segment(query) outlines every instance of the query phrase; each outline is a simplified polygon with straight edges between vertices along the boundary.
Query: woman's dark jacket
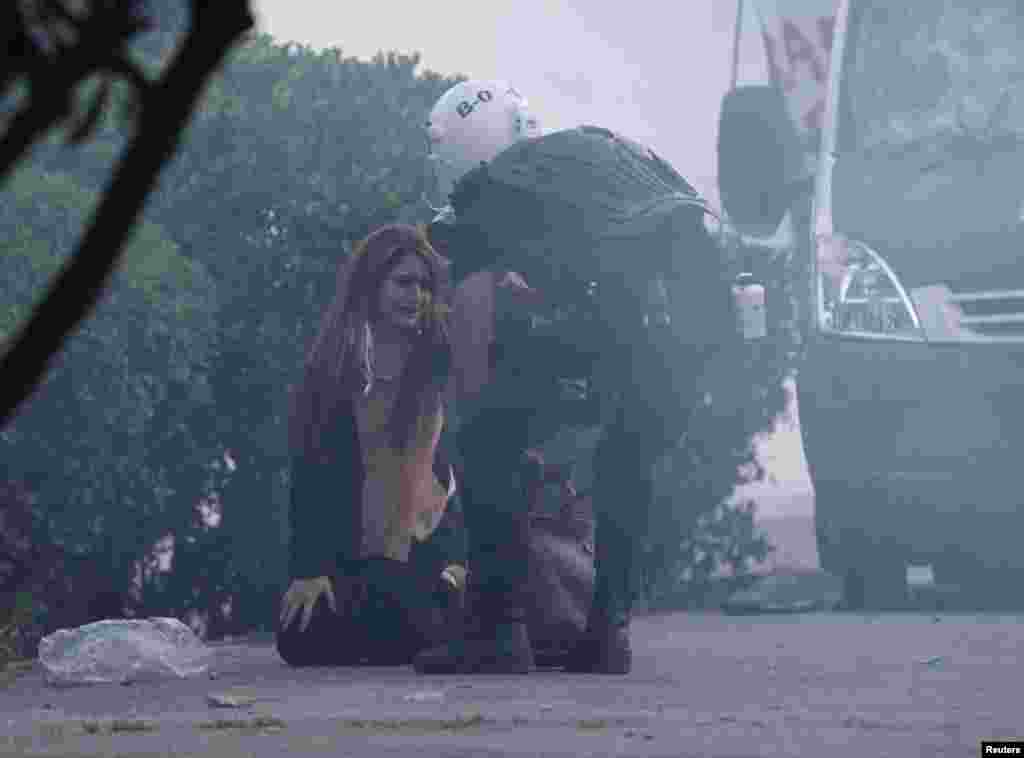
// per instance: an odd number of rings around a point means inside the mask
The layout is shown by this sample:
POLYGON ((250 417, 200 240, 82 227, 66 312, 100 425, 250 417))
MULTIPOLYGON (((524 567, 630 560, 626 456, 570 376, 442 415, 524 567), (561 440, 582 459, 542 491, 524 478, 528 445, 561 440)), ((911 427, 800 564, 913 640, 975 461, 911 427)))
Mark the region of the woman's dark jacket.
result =
MULTIPOLYGON (((361 517, 361 500, 365 473, 357 426, 351 403, 341 408, 321 444, 324 453, 318 461, 309 456, 293 455, 291 463, 290 510, 289 518, 291 530, 289 572, 292 579, 338 575, 357 564, 362 540, 361 517)), ((445 566, 452 563, 465 564, 467 545, 459 496, 455 494, 448 502, 446 513, 434 533, 423 543, 413 540, 409 566, 418 574, 436 579, 445 566)), ((435 476, 446 488, 449 481, 451 450, 450 435, 446 424, 437 447, 433 468, 435 476)))

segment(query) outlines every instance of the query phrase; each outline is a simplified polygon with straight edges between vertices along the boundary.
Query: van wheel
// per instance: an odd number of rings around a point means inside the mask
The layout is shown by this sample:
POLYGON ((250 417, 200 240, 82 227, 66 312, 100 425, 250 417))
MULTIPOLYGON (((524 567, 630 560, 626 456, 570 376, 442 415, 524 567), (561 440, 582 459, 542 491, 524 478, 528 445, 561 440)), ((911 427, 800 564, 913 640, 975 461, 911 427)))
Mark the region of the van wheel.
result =
POLYGON ((827 572, 841 580, 843 596, 842 608, 849 610, 886 610, 905 609, 909 607, 905 554, 900 548, 877 537, 878 517, 865 514, 863 504, 877 499, 880 503, 885 496, 874 492, 869 483, 854 483, 840 478, 816 477, 812 468, 815 492, 815 524, 820 566, 827 572), (858 514, 862 522, 851 521, 851 514, 858 514))

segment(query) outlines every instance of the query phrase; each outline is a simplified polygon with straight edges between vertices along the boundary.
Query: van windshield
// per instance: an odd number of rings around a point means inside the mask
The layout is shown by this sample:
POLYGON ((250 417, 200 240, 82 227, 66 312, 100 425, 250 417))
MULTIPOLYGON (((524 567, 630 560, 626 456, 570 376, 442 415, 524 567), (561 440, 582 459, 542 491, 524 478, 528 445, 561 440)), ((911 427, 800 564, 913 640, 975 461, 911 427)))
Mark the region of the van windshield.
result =
POLYGON ((1024 4, 1014 0, 932 0, 899 4, 886 0, 853 1, 840 81, 838 155, 833 178, 832 210, 837 229, 873 245, 910 285, 942 282, 972 287, 1024 286, 1024 266, 1020 254, 1024 234, 1024 4))
POLYGON ((864 2, 857 21, 856 34, 844 77, 853 148, 858 151, 897 149, 936 138, 959 136, 980 142, 1012 136, 1024 137, 1024 7, 1016 0, 984 0, 978 3, 961 0, 932 0, 898 4, 882 0, 864 2))

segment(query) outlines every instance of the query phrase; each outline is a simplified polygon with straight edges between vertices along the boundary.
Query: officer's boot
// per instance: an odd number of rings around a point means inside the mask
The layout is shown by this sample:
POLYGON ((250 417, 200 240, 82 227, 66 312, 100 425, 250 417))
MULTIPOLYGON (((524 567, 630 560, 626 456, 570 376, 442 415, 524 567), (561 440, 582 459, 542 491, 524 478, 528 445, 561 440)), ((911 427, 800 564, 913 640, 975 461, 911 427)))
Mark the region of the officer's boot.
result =
POLYGON ((568 655, 565 670, 578 673, 626 674, 631 671, 632 657, 629 630, 633 607, 634 571, 641 536, 645 531, 653 489, 647 452, 630 440, 622 424, 616 424, 608 431, 595 452, 595 473, 594 502, 597 521, 595 540, 595 593, 585 632, 568 655))
POLYGON ((525 551, 516 549, 515 529, 506 531, 507 542, 503 544, 476 545, 471 554, 469 576, 467 617, 460 634, 447 643, 422 652, 414 660, 415 671, 423 674, 528 673, 534 668, 534 659, 526 624, 524 594, 527 578, 519 568, 526 565, 525 551))
POLYGON ((565 670, 576 673, 625 674, 631 671, 632 655, 629 631, 632 613, 633 594, 632 589, 633 547, 628 535, 614 534, 610 528, 615 526, 606 519, 599 520, 596 535, 596 576, 595 593, 585 632, 570 651, 566 659, 565 670))
POLYGON ((521 449, 508 444, 522 435, 508 421, 493 415, 479 420, 460 434, 460 448, 464 451, 463 500, 465 521, 470 540, 468 587, 468 622, 459 636, 451 642, 423 652, 414 661, 415 670, 425 674, 484 673, 526 673, 534 669, 534 659, 526 622, 526 601, 528 589, 528 525, 524 473, 520 459, 521 449), (511 432, 503 440, 502 431, 511 432))

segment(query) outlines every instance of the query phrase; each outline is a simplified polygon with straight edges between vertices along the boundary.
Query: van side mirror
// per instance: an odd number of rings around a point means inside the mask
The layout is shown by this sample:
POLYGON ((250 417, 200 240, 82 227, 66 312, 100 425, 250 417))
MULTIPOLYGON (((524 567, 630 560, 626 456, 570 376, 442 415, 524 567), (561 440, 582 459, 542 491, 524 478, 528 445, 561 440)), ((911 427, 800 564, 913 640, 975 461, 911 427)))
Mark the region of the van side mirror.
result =
POLYGON ((798 136, 786 110, 781 93, 773 86, 753 85, 734 88, 723 99, 720 113, 718 143, 718 176, 720 199, 731 223, 744 235, 763 238, 774 234, 794 198, 795 185, 791 184, 792 168, 800 153, 798 136))

